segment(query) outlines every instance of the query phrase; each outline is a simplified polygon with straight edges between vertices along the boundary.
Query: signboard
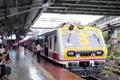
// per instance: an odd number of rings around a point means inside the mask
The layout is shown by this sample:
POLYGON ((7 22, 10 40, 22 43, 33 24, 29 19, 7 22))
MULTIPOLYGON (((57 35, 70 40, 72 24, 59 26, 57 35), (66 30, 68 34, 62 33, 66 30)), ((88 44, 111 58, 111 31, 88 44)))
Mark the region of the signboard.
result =
POLYGON ((98 34, 98 31, 96 30, 84 30, 82 31, 86 34, 98 34))

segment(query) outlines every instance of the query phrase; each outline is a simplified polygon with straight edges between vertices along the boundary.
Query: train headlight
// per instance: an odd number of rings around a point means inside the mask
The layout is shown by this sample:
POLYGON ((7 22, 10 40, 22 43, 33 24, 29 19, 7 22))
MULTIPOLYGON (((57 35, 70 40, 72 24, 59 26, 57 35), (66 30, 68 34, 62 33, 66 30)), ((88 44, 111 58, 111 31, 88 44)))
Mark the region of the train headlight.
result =
POLYGON ((69 56, 75 56, 75 52, 73 51, 68 51, 67 54, 69 56))
POLYGON ((73 30, 74 29, 74 25, 70 25, 69 30, 73 30))
POLYGON ((98 55, 103 55, 103 51, 100 51, 100 50, 95 53, 98 55))

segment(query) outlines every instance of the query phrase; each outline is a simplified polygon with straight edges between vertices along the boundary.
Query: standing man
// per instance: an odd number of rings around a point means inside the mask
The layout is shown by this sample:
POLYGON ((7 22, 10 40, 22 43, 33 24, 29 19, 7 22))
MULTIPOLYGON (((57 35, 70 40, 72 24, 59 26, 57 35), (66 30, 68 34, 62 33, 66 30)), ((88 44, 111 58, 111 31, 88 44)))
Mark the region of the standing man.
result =
POLYGON ((40 39, 39 41, 39 37, 37 41, 39 44, 40 39))
POLYGON ((37 47, 36 45, 37 51, 37 62, 40 62, 40 53, 41 47, 38 41, 37 43, 37 47))
POLYGON ((33 58, 34 56, 34 51, 35 47, 35 43, 34 39, 32 44, 33 54, 33 58))
POLYGON ((13 49, 15 49, 15 43, 13 41, 13 49))
POLYGON ((5 44, 5 41, 1 35, 2 44, 5 44))
POLYGON ((19 44, 18 42, 18 50, 19 48, 20 42, 19 44))

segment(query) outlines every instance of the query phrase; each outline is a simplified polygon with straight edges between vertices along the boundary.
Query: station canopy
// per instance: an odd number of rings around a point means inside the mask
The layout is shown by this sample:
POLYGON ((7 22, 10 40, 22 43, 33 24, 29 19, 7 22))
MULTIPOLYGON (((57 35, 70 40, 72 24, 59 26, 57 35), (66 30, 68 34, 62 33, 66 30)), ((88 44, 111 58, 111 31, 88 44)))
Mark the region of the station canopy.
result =
POLYGON ((53 3, 52 1, 50 8, 49 6, 47 11, 44 12, 49 13, 53 13, 68 14, 80 14, 95 15, 103 15, 116 16, 120 16, 120 0, 53 0, 53 3))
POLYGON ((25 33, 32 31, 29 29, 36 21, 41 14, 46 10, 49 5, 49 2, 50 4, 51 0, 0 0, 0 33, 3 35, 8 35, 12 34, 21 35, 25 35, 25 33))
POLYGON ((102 15, 115 16, 119 16, 120 14, 120 1, 118 0, 0 0, 0 33, 3 35, 8 35, 13 33, 19 35, 24 35, 24 37, 26 33, 31 31, 30 29, 31 25, 32 27, 36 21, 41 15, 43 12, 46 13, 51 13, 68 14, 78 14, 95 15, 102 15))

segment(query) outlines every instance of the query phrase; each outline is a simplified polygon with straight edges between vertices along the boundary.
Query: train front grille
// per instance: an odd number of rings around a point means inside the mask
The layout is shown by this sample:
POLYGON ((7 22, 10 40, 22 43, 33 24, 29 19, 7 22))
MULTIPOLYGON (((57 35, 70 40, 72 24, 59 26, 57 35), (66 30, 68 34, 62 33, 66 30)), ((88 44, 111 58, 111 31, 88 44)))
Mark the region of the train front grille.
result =
POLYGON ((86 62, 79 62, 79 67, 88 67, 89 65, 89 61, 84 61, 86 62))

